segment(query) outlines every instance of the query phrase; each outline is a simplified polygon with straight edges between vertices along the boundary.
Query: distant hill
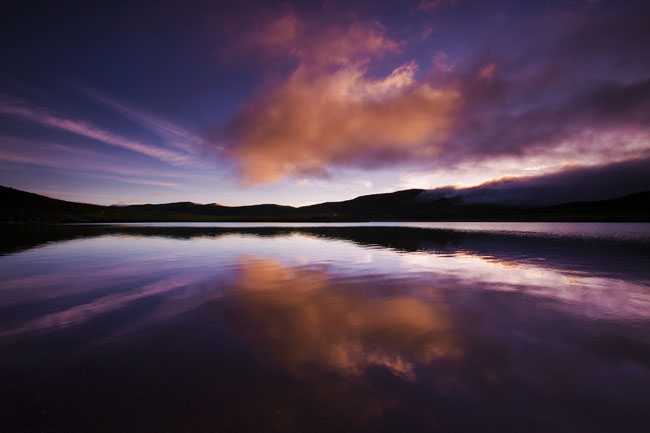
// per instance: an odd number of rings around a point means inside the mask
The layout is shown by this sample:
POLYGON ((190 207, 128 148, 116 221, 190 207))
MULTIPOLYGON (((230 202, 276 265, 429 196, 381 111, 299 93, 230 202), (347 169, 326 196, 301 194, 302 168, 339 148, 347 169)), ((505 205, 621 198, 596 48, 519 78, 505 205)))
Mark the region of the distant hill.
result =
POLYGON ((40 222, 45 223, 104 222, 225 221, 327 222, 360 221, 623 221, 650 221, 650 191, 642 192, 615 199, 566 203, 543 207, 531 207, 500 204, 477 203, 462 196, 438 196, 427 190, 413 189, 390 193, 361 196, 351 200, 296 207, 267 204, 233 207, 214 204, 198 204, 187 202, 122 206, 103 206, 65 201, 0 186, 0 199, 3 205, 0 215, 1 222, 40 222))

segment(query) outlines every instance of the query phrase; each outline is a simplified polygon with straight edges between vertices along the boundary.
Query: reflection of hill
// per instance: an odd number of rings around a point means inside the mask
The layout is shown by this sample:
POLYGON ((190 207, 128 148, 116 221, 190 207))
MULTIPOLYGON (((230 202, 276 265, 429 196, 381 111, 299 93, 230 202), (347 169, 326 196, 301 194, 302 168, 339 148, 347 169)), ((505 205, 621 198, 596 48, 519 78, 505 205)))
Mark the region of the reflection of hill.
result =
POLYGON ((616 274, 623 278, 649 279, 650 267, 647 259, 650 255, 650 240, 583 238, 545 235, 541 234, 478 232, 402 227, 247 227, 238 228, 212 227, 92 226, 24 226, 18 225, 1 228, 0 233, 3 240, 0 252, 5 254, 44 245, 51 242, 110 235, 152 236, 185 239, 204 237, 217 237, 235 234, 262 237, 300 235, 352 242, 361 246, 371 246, 407 252, 428 252, 438 254, 454 254, 461 253, 506 261, 535 264, 573 272, 583 272, 591 274, 616 274))

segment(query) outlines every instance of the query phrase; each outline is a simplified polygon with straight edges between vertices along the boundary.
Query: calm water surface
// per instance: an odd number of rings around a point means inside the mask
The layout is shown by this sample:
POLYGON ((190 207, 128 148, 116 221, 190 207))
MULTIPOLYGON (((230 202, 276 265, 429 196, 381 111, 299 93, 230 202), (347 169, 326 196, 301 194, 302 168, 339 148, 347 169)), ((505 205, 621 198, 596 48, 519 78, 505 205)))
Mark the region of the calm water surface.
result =
POLYGON ((650 432, 650 224, 397 223, 393 224, 144 224, 2 228, 0 259, 0 430, 10 432, 142 431, 161 432, 346 432, 465 432, 650 432))

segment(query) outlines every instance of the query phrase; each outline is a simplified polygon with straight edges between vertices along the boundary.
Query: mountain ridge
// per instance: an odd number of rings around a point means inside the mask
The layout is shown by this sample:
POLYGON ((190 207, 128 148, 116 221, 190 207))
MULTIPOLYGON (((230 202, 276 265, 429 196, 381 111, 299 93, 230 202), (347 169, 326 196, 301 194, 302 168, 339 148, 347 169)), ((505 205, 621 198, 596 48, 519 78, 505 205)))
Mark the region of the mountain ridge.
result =
POLYGON ((475 203, 462 196, 432 196, 431 192, 436 190, 412 189, 360 196, 346 201, 320 203, 306 206, 296 207, 274 204, 262 204, 242 206, 226 206, 215 203, 201 204, 190 202, 181 202, 119 206, 106 206, 65 201, 7 187, 0 186, 0 197, 5 205, 0 214, 0 221, 6 222, 72 223, 99 222, 229 222, 335 222, 384 221, 620 221, 650 222, 650 212, 646 209, 650 199, 650 191, 639 192, 612 199, 592 201, 575 201, 548 206, 522 206, 494 203, 475 203))

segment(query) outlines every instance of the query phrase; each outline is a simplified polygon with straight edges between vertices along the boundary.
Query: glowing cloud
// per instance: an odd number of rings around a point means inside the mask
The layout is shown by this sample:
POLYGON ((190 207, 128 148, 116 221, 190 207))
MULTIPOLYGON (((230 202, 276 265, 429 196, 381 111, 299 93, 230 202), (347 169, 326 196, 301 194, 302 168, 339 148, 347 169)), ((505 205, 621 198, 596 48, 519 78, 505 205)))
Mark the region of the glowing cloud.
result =
POLYGON ((323 173, 332 165, 360 162, 371 159, 380 165, 386 155, 433 156, 439 151, 438 145, 447 138, 454 114, 462 104, 460 94, 453 88, 436 88, 415 78, 417 67, 415 62, 406 63, 393 70, 387 77, 375 78, 369 77, 367 64, 370 58, 398 49, 398 44, 385 37, 380 27, 356 25, 345 31, 335 28, 309 40, 309 47, 303 44, 291 45, 289 53, 300 58, 299 64, 289 77, 263 93, 253 97, 224 129, 229 153, 238 163, 243 180, 250 184, 276 181, 281 178, 323 173))

